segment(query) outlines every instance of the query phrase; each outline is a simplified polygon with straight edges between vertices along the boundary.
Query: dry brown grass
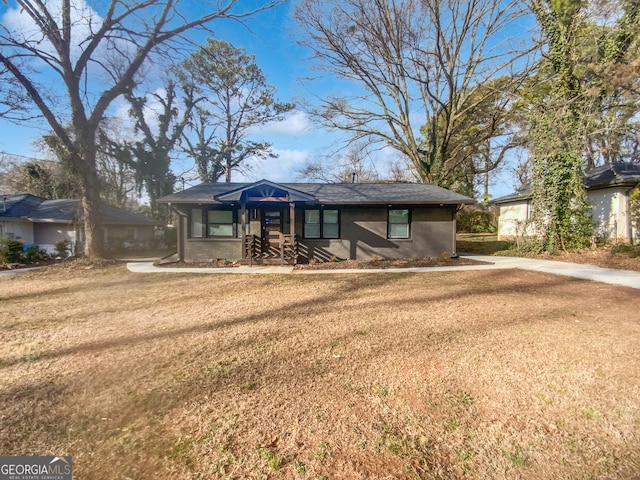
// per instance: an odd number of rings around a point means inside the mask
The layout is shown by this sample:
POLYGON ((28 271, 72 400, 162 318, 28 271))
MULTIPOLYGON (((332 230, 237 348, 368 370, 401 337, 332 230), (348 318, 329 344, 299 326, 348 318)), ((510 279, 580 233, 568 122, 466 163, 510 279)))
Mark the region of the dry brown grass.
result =
POLYGON ((640 477, 640 296, 636 290, 524 271, 486 271, 408 274, 240 276, 175 274, 135 275, 118 265, 70 270, 53 269, 0 279, 2 345, 0 349, 0 453, 5 454, 71 454, 78 479, 149 478, 305 478, 356 479, 363 478, 624 479, 640 477))

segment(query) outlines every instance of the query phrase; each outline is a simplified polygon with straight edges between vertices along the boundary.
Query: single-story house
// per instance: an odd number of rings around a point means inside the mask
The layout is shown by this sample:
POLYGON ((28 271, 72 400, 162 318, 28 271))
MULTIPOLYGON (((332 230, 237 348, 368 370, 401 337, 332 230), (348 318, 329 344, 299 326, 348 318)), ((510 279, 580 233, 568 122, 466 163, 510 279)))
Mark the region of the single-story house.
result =
MULTIPOLYGON (((638 238, 640 234, 632 225, 629 213, 629 198, 632 191, 636 188, 640 188, 640 164, 633 164, 621 162, 600 166, 588 172, 585 176, 584 182, 597 237, 617 241, 629 241, 634 238, 638 238)), ((490 203, 499 207, 498 230, 498 239, 508 239, 530 234, 532 226, 526 224, 532 217, 532 192, 530 188, 525 188, 517 192, 494 200, 490 203)))
MULTIPOLYGON (((49 253, 53 253, 55 244, 60 241, 67 240, 71 243, 72 251, 81 251, 83 243, 82 210, 80 200, 68 199, 50 200, 29 194, 16 194, 12 195, 0 195, 0 236, 21 240, 26 244, 35 244, 49 253)), ((139 244, 148 244, 154 239, 155 231, 160 222, 113 206, 102 205, 101 210, 103 221, 105 240, 107 246, 116 242, 135 242, 139 244)))
POLYGON ((262 180, 254 183, 220 183, 202 184, 162 198, 159 203, 169 203, 178 216, 178 259, 187 262, 211 261, 221 259, 253 263, 300 263, 346 259, 398 258, 416 256, 437 256, 445 253, 456 254, 456 212, 462 205, 475 203, 473 199, 430 184, 391 183, 361 184, 278 183, 262 180))

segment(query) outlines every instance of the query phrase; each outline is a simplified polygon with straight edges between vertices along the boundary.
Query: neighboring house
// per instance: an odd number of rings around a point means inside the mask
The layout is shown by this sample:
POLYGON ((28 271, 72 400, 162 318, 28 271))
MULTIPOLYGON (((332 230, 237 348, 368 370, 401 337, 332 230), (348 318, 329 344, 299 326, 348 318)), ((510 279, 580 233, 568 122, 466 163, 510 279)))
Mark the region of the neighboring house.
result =
POLYGON ((433 185, 393 183, 375 184, 350 184, 278 183, 262 180, 255 183, 223 183, 203 184, 162 198, 158 202, 170 204, 178 215, 178 258, 187 262, 211 261, 221 259, 263 263, 304 263, 311 260, 326 261, 341 259, 359 259, 437 256, 445 252, 455 254, 455 214, 462 205, 474 203, 472 199, 433 185))
MULTIPOLYGON (((617 241, 628 241, 638 237, 639 233, 632 225, 629 213, 629 198, 631 191, 640 186, 640 165, 619 162, 599 167, 589 172, 585 177, 584 182, 597 237, 617 241)), ((498 239, 502 240, 531 234, 533 226, 527 223, 532 217, 532 196, 530 187, 515 193, 493 200, 491 203, 499 207, 498 232, 498 239)))
MULTIPOLYGON (((72 251, 81 251, 83 242, 82 209, 79 201, 70 199, 50 200, 28 194, 17 194, 15 195, 0 195, 0 235, 20 240, 27 244, 33 243, 49 253, 53 253, 56 242, 66 240, 71 241, 72 251)), ((148 244, 154 239, 155 229, 160 223, 152 219, 111 206, 103 205, 101 207, 106 245, 125 242, 134 242, 138 244, 148 244)))

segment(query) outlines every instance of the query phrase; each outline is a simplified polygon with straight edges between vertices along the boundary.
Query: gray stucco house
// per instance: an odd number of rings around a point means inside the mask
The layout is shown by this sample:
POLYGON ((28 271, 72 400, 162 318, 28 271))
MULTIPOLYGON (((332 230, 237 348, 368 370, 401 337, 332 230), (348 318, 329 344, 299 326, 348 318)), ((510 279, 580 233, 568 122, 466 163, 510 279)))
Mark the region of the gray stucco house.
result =
MULTIPOLYGON (((70 242, 72 251, 82 251, 83 240, 82 209, 79 200, 69 199, 50 200, 29 194, 14 194, 12 195, 0 195, 0 236, 21 240, 26 244, 35 244, 49 253, 53 253, 56 242, 66 240, 70 242)), ((156 226, 162 225, 158 221, 108 205, 101 205, 105 245, 109 246, 115 242, 121 243, 128 242, 145 245, 151 242, 154 238, 156 226)))
POLYGON ((253 183, 222 183, 202 184, 162 198, 158 202, 170 204, 178 216, 178 259, 187 262, 211 261, 221 259, 252 263, 302 263, 343 259, 358 259, 438 256, 445 252, 455 254, 455 215, 462 205, 475 203, 472 199, 433 185, 401 183, 358 184, 278 183, 263 180, 253 183))

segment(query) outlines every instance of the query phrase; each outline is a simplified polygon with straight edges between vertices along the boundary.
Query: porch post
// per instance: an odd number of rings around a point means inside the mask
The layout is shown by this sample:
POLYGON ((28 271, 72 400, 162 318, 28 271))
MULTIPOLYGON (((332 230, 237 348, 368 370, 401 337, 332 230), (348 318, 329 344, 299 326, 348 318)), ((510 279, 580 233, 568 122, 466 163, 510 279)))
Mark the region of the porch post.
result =
POLYGON ((290 227, 289 231, 291 239, 292 258, 294 266, 297 262, 297 247, 295 235, 295 204, 291 201, 289 205, 290 207, 290 227))
POLYGON ((295 206, 294 202, 289 204, 290 208, 290 225, 289 234, 291 235, 295 235, 295 206))
POLYGON ((242 258, 246 260, 245 238, 247 233, 246 230, 246 205, 242 203, 241 208, 241 231, 242 253, 242 258))

